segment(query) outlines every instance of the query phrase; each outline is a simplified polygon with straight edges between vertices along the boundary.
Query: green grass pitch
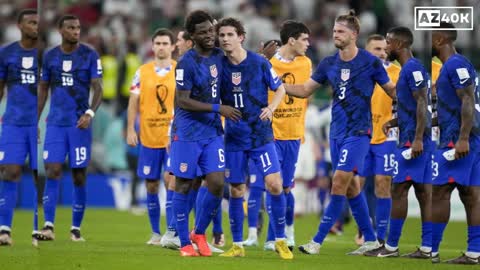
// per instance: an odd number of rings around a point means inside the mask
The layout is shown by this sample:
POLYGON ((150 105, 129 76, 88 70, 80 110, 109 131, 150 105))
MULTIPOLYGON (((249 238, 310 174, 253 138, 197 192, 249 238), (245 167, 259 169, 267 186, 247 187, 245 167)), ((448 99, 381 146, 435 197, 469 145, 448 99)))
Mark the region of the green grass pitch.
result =
MULTIPOLYGON (((14 229, 13 233, 14 245, 10 247, 0 247, 0 269, 5 270, 27 269, 32 270, 41 269, 52 270, 111 269, 118 270, 125 269, 134 270, 149 269, 214 270, 218 269, 232 270, 236 269, 249 270, 271 270, 293 269, 297 270, 320 269, 343 269, 354 270, 358 269, 381 270, 406 269, 412 270, 423 269, 459 269, 468 267, 445 265, 447 264, 432 265, 430 261, 415 260, 399 258, 372 258, 348 256, 344 254, 356 248, 353 242, 355 226, 351 224, 346 226, 344 236, 329 236, 327 241, 323 244, 320 255, 305 255, 294 249, 295 258, 291 261, 283 261, 273 252, 264 252, 261 247, 246 248, 246 258, 224 258, 216 256, 209 258, 182 258, 177 251, 145 245, 150 235, 147 215, 135 216, 128 212, 121 212, 109 209, 87 209, 82 228, 82 234, 88 242, 74 243, 69 240, 70 208, 58 208, 56 220, 56 240, 52 242, 41 242, 38 248, 31 247, 31 212, 23 211, 16 211, 14 219, 14 229)), ((441 247, 441 259, 456 257, 466 248, 466 222, 451 222, 447 227, 441 247)), ((420 219, 407 219, 400 244, 401 253, 413 251, 420 242, 420 219)), ((314 214, 296 219, 295 228, 297 245, 306 243, 316 231, 319 220, 314 214)), ((227 215, 224 212, 224 229, 226 233, 227 247, 231 245, 227 215)), ((166 224, 162 218, 161 228, 163 233, 166 224)), ((264 234, 261 239, 262 244, 264 239, 264 234)))

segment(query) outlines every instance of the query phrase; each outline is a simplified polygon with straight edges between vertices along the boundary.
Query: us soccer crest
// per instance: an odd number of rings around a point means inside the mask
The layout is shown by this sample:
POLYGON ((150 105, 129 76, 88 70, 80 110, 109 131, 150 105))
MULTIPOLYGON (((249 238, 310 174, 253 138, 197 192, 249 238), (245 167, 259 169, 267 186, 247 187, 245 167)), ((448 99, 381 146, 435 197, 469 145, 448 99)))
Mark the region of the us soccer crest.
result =
POLYGON ((235 85, 239 85, 241 82, 241 72, 233 72, 232 75, 232 83, 235 85))
POLYGON ((149 166, 144 166, 143 168, 143 172, 145 175, 149 175, 151 170, 151 167, 149 166))
POLYGON ((2 150, 0 153, 0 160, 3 160, 4 158, 4 153, 2 150))
POLYGON ((350 69, 341 69, 341 78, 343 81, 347 81, 350 77, 350 69))
POLYGON ((186 172, 188 168, 188 164, 186 163, 181 163, 180 166, 180 172, 184 173, 186 172))
POLYGON ((64 72, 68 72, 71 71, 72 67, 72 61, 70 60, 64 60, 62 63, 62 68, 64 72))
POLYGON ((217 65, 211 65, 210 68, 210 73, 212 77, 217 77, 218 73, 216 66, 217 65))
POLYGON ((46 160, 47 159, 49 154, 48 151, 43 151, 43 159, 46 160))
POLYGON ((33 66, 34 60, 34 58, 32 57, 22 57, 22 67, 25 69, 29 69, 33 66))

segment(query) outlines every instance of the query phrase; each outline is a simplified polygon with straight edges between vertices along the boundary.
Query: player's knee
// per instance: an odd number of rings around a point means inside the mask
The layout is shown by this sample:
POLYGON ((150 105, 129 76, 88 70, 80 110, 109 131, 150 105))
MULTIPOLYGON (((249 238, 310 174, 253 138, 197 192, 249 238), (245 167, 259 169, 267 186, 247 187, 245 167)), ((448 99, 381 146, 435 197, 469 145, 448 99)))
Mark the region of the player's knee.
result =
POLYGON ((47 165, 46 168, 46 174, 47 178, 52 179, 59 180, 62 176, 62 167, 58 165, 47 165))
POLYGON ((86 169, 84 168, 74 168, 76 169, 72 169, 72 172, 73 182, 75 186, 84 186, 86 182, 86 169))
POLYGON ((230 184, 230 193, 233 198, 239 198, 243 197, 246 191, 246 185, 244 184, 230 184))
POLYGON ((285 194, 289 194, 291 191, 291 187, 284 187, 283 190, 285 194))
POLYGON ((268 175, 267 175, 264 180, 265 182, 266 188, 270 193, 274 195, 278 195, 282 193, 283 189, 283 185, 282 180, 280 176, 280 173, 276 173, 268 175))
POLYGON ((187 195, 190 190, 192 186, 192 181, 187 179, 176 178, 175 188, 175 192, 187 195))
POLYGON ((3 176, 5 180, 14 181, 19 181, 21 176, 21 167, 19 166, 6 166, 3 176))
POLYGON ((375 194, 377 198, 390 198, 391 196, 391 182, 389 177, 377 177, 375 183, 375 194))

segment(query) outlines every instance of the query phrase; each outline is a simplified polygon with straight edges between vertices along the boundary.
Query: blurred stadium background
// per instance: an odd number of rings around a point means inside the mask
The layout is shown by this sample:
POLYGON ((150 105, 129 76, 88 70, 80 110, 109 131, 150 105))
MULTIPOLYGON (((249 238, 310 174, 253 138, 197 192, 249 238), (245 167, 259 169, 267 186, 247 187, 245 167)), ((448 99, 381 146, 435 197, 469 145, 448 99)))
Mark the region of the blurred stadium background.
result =
MULTIPOLYGON (((91 44, 101 55, 104 71, 104 91, 103 102, 94 119, 94 146, 89 170, 87 202, 89 206, 129 210, 131 205, 131 180, 134 169, 127 158, 135 155, 135 150, 127 147, 124 138, 125 115, 131 79, 137 67, 152 58, 150 36, 156 28, 165 27, 176 33, 183 28, 184 17, 190 10, 203 9, 210 11, 217 19, 227 16, 239 18, 245 25, 247 33, 245 47, 255 51, 261 42, 279 38, 279 27, 285 19, 294 19, 304 22, 311 30, 309 55, 314 64, 336 50, 331 39, 334 18, 354 8, 361 21, 361 33, 358 45, 363 48, 367 36, 374 33, 385 34, 390 27, 401 25, 413 28, 413 7, 429 5, 438 6, 474 6, 474 31, 460 31, 456 47, 480 69, 480 57, 477 50, 480 39, 480 0, 411 1, 375 0, 232 0, 67 0, 60 1, 48 0, 35 1, 25 0, 0 0, 0 45, 19 40, 20 34, 16 27, 16 14, 20 9, 40 6, 41 12, 41 34, 39 47, 42 51, 60 43, 61 38, 57 31, 56 22, 61 15, 68 13, 77 15, 81 19, 82 31, 82 41, 91 44)), ((307 116, 307 139, 302 148, 296 176, 297 182, 296 192, 298 214, 319 213, 321 208, 318 198, 318 188, 328 188, 329 177, 319 164, 329 161, 327 136, 329 121, 329 89, 325 88, 317 92, 311 101, 307 116)), ((430 31, 415 31, 414 54, 429 67, 431 62, 430 45, 430 31)), ((22 208, 30 208, 31 181, 29 173, 25 172, 19 204, 22 208)), ((60 203, 67 206, 71 203, 71 179, 68 171, 65 167, 60 203)), ((464 220, 463 206, 456 198, 452 206, 452 218, 464 220)), ((419 209, 413 199, 408 213, 413 216, 419 216, 419 209)), ((140 201, 147 195, 142 184, 135 192, 140 201)), ((43 138, 45 127, 44 119, 48 111, 48 104, 40 124, 43 138)), ((39 162, 43 148, 39 145, 39 162)), ((41 161, 39 171, 44 174, 41 161)), ((4 109, 5 97, 0 108, 4 109)))

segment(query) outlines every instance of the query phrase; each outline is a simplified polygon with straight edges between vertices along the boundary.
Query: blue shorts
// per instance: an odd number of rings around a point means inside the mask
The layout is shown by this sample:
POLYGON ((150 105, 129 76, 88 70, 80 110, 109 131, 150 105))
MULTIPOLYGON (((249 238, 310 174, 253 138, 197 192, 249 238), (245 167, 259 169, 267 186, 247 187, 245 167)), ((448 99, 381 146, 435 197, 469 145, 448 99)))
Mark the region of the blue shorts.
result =
POLYGON ((88 165, 91 158, 92 132, 92 128, 80 129, 74 126, 51 126, 47 126, 46 131, 43 158, 45 163, 64 163, 66 155, 68 154, 69 164, 70 168, 86 168, 88 165))
POLYGON ((243 151, 226 152, 225 155, 226 160, 225 179, 226 183, 231 183, 238 184, 245 183, 246 175, 246 169, 248 165, 248 160, 251 159, 255 165, 257 173, 257 177, 264 179, 268 175, 275 173, 280 172, 280 166, 276 150, 275 144, 272 142, 257 148, 243 151))
POLYGON ((171 171, 175 176, 187 179, 195 179, 201 171, 201 175, 207 175, 214 172, 224 172, 225 168, 224 143, 222 136, 196 141, 173 141, 171 145, 170 155, 171 171))
POLYGON ((369 150, 367 154, 363 168, 358 172, 359 176, 365 177, 377 175, 393 176, 394 164, 395 160, 394 159, 395 156, 396 142, 392 141, 385 141, 384 143, 378 144, 370 144, 369 150))
POLYGON ((283 187, 287 188, 292 186, 294 181, 294 175, 298 158, 300 144, 300 140, 276 140, 275 144, 278 157, 281 168, 281 173, 283 181, 283 187))
POLYGON ((11 164, 24 166, 27 156, 28 156, 31 169, 36 170, 38 166, 37 157, 37 145, 38 131, 37 126, 27 126, 5 125, 2 125, 2 133, 0 137, 0 165, 6 165, 11 164))
POLYGON ((138 162, 137 170, 137 174, 140 178, 152 180, 160 180, 162 177, 161 172, 162 174, 162 166, 166 167, 167 165, 168 154, 167 153, 166 148, 151 148, 141 145, 140 146, 138 162))
POLYGON ((369 136, 366 135, 362 136, 356 136, 348 137, 341 139, 330 139, 330 148, 333 171, 340 170, 347 172, 358 172, 359 168, 363 168, 366 156, 369 150, 370 140, 369 136))
POLYGON ((253 160, 249 158, 248 162, 248 166, 249 182, 250 187, 256 187, 265 190, 265 184, 263 176, 263 174, 259 172, 253 160))
POLYGON ((442 185, 450 183, 456 183, 463 186, 480 186, 480 154, 476 152, 471 152, 464 158, 457 160, 449 161, 444 158, 443 153, 451 148, 436 149, 433 156, 432 169, 433 185, 442 185))
POLYGON ((432 184, 432 151, 425 151, 418 157, 414 159, 407 160, 402 156, 402 152, 408 149, 408 147, 403 147, 401 148, 397 148, 395 152, 395 165, 393 177, 393 183, 401 183, 407 181, 412 181, 416 183, 423 184, 432 184))

